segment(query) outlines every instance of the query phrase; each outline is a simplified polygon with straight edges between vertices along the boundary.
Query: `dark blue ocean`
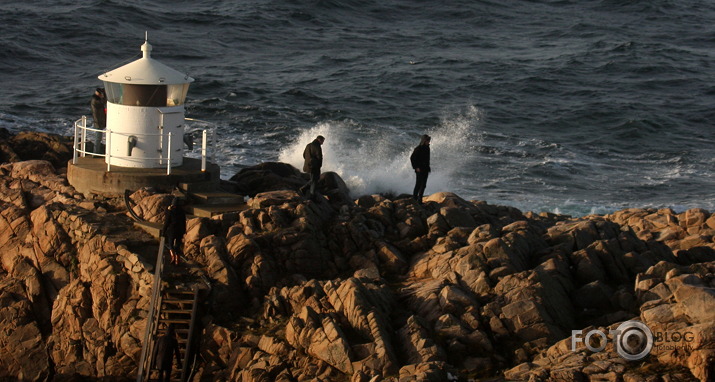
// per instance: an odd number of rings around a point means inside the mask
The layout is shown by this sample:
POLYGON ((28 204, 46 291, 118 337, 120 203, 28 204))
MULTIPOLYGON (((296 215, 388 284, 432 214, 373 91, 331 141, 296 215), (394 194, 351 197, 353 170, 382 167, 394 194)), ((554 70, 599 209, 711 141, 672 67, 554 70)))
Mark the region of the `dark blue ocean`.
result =
POLYGON ((324 170, 338 171, 356 195, 376 192, 411 193, 414 177, 407 158, 423 132, 432 135, 432 170, 426 192, 452 191, 463 197, 516 207, 524 211, 547 211, 576 215, 604 213, 627 207, 670 207, 678 211, 696 206, 715 211, 714 145, 715 133, 715 2, 691 0, 473 1, 359 0, 306 1, 130 0, 3 0, 0 4, 0 126, 15 132, 28 129, 71 135, 73 122, 89 112, 89 99, 94 88, 103 85, 96 76, 140 57, 145 30, 153 47, 152 57, 197 79, 189 90, 186 116, 215 123, 218 138, 214 148, 225 180, 242 168, 266 161, 285 161, 300 167, 302 147, 318 134, 326 136, 324 170))

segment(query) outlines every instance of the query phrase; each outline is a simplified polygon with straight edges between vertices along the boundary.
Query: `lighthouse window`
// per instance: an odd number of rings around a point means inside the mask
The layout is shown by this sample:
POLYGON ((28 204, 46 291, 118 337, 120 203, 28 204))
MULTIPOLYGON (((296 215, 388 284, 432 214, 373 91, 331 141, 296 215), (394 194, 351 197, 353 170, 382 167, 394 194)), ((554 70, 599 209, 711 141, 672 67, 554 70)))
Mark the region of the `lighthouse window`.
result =
POLYGON ((189 84, 176 84, 167 86, 168 90, 167 95, 167 106, 175 106, 184 104, 187 93, 188 92, 189 84))
POLYGON ((158 107, 183 105, 188 92, 189 84, 155 85, 139 85, 104 82, 107 95, 107 100, 111 103, 130 106, 154 106, 158 107))
POLYGON ((105 82, 104 83, 108 102, 116 104, 122 104, 122 84, 117 83, 105 82))
POLYGON ((123 89, 122 104, 130 106, 153 106, 160 107, 167 106, 167 85, 139 85, 123 84, 123 89))

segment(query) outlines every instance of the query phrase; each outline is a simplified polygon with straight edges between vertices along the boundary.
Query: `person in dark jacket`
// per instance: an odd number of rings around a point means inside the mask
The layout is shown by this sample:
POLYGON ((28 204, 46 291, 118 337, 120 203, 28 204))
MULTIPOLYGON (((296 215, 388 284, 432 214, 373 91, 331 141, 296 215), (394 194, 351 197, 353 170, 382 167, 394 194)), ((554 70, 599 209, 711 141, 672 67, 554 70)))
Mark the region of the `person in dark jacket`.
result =
POLYGON ((174 198, 171 204, 168 208, 166 220, 162 230, 162 234, 166 240, 166 245, 170 248, 171 263, 175 264, 179 264, 179 257, 181 252, 181 248, 186 230, 186 215, 181 205, 182 204, 179 198, 174 198))
POLYGON ((94 149, 94 153, 99 153, 103 134, 103 132, 106 128, 106 113, 107 101, 105 91, 103 88, 97 88, 91 98, 90 104, 94 123, 94 128, 103 131, 97 131, 95 136, 94 149))
POLYGON ((177 339, 176 340, 174 325, 170 323, 165 334, 158 338, 154 350, 154 367, 159 370, 159 381, 164 382, 169 382, 171 377, 172 367, 172 356, 175 356, 177 364, 181 365, 180 352, 177 339))
POLYGON ((423 196, 426 186, 429 172, 431 171, 430 164, 430 146, 431 137, 425 134, 421 138, 420 144, 414 149, 410 158, 412 166, 416 174, 416 183, 413 192, 413 198, 421 204, 423 196))
POLYGON ((309 182, 300 188, 300 192, 304 194, 306 189, 309 189, 309 199, 316 201, 315 189, 320 178, 322 164, 323 158, 321 146, 325 140, 324 136, 319 135, 310 143, 306 146, 303 154, 304 162, 303 171, 309 174, 310 178, 309 182))

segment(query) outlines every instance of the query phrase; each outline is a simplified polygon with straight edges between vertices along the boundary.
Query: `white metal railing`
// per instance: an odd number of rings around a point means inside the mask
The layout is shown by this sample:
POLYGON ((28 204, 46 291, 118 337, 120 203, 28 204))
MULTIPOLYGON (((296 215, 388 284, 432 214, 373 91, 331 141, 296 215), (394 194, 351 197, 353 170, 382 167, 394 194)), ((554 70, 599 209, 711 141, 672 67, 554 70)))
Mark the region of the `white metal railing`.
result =
POLYGON ((214 161, 214 153, 208 150, 209 146, 215 145, 216 126, 211 122, 201 120, 192 118, 184 118, 184 121, 196 124, 203 124, 209 127, 205 128, 191 128, 186 131, 184 135, 192 136, 195 132, 201 131, 201 146, 200 150, 201 164, 202 171, 206 171, 208 161, 214 161))
MULTIPOLYGON (((100 129, 88 126, 88 118, 84 115, 74 123, 73 164, 77 164, 78 157, 84 157, 89 154, 93 156, 105 158, 107 165, 107 172, 111 171, 111 158, 126 159, 132 159, 131 156, 112 155, 110 150, 112 136, 117 135, 124 136, 128 139, 133 136, 139 140, 143 137, 160 136, 168 136, 168 141, 167 156, 161 155, 157 157, 142 157, 143 160, 158 160, 160 164, 166 159, 167 167, 167 175, 171 175, 171 153, 175 147, 172 147, 172 133, 164 134, 152 134, 126 133, 100 129), (100 153, 97 146, 93 151, 88 151, 86 147, 87 137, 87 131, 103 134, 106 141, 106 148, 104 153, 100 153)), ((200 149, 201 161, 201 171, 206 171, 207 163, 213 159, 208 149, 209 145, 214 143, 215 128, 210 127, 206 128, 192 128, 185 131, 184 135, 191 137, 200 131, 202 136, 200 149)), ((185 122, 213 125, 209 122, 191 118, 185 118, 185 122)), ((182 138, 180 145, 185 144, 182 138)), ((96 141, 101 142, 101 138, 96 141)))

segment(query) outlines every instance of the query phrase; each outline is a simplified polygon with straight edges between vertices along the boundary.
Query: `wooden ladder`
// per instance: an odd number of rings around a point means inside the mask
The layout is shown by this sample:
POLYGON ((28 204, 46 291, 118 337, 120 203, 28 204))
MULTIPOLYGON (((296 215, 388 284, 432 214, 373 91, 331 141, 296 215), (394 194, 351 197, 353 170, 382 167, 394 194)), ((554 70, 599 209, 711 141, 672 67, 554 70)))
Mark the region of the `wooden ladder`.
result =
POLYGON ((170 380, 183 382, 188 380, 192 365, 193 351, 192 346, 197 325, 200 288, 196 285, 191 289, 184 290, 168 288, 162 290, 163 256, 164 238, 161 237, 155 272, 155 278, 152 289, 152 296, 148 313, 144 340, 137 375, 136 382, 152 381, 152 375, 157 374, 153 367, 153 356, 156 339, 164 334, 169 324, 173 324, 178 341, 181 358, 181 371, 174 370, 170 380))
MULTIPOLYGON (((164 334, 166 327, 173 323, 178 342, 181 358, 181 372, 179 381, 186 381, 189 375, 191 366, 192 346, 197 315, 198 305, 199 289, 195 287, 193 290, 166 290, 163 295, 159 319, 160 324, 164 327, 157 334, 157 338, 164 334)), ((171 380, 175 380, 173 374, 171 380)))

